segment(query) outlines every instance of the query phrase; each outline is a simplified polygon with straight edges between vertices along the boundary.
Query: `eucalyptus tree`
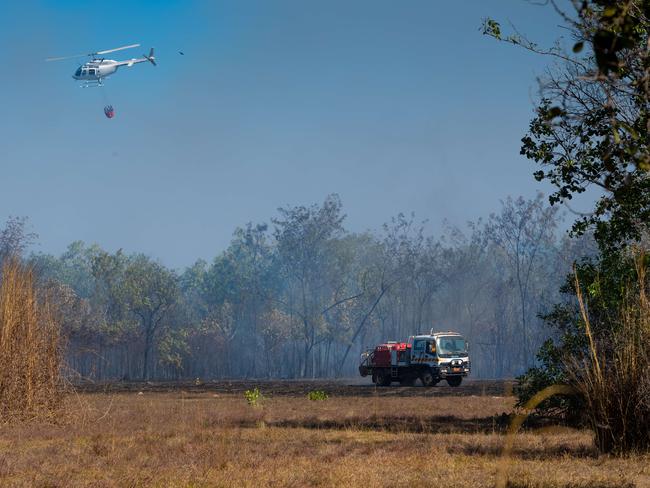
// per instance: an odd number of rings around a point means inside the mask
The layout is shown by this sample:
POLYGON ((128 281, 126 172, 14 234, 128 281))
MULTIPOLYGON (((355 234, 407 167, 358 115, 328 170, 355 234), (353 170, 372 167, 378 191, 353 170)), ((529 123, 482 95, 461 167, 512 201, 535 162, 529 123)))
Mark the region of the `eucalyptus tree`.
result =
POLYGON ((68 245, 65 251, 59 256, 40 253, 30 256, 30 262, 38 272, 41 279, 58 281, 72 288, 78 297, 88 299, 94 295, 95 280, 93 274, 93 259, 104 251, 96 244, 88 245, 82 241, 75 241, 68 245))
POLYGON ((360 298, 362 291, 351 289, 347 268, 350 257, 336 242, 344 236, 342 207, 338 195, 329 195, 321 205, 288 207, 279 209, 279 217, 272 220, 277 251, 278 269, 284 281, 282 295, 276 299, 284 309, 298 324, 298 339, 302 343, 301 366, 300 376, 305 376, 310 372, 315 375, 313 351, 315 346, 326 340, 326 325, 327 315, 348 301, 360 298))
POLYGON ((271 301, 277 287, 276 282, 277 277, 273 270, 273 251, 265 224, 249 224, 235 230, 228 248, 214 258, 211 264, 199 260, 181 275, 180 281, 183 294, 188 307, 188 319, 193 325, 190 331, 191 350, 196 362, 202 364, 196 371, 197 375, 255 376, 259 374, 258 368, 265 362, 259 352, 263 341, 260 329, 264 330, 268 337, 272 337, 271 325, 263 321, 271 309, 271 301))
POLYGON ((92 269, 94 257, 102 252, 98 245, 87 245, 81 241, 75 241, 69 245, 62 255, 57 256, 41 253, 31 255, 28 260, 35 270, 41 285, 49 290, 57 290, 50 295, 55 298, 67 345, 67 364, 79 374, 85 375, 92 369, 90 365, 96 362, 92 357, 106 340, 102 326, 103 320, 99 307, 95 307, 95 280, 92 269))
POLYGON ((140 339, 142 343, 141 377, 147 381, 150 377, 152 355, 160 330, 170 325, 171 314, 179 299, 177 275, 158 262, 142 254, 127 256, 119 251, 114 254, 103 252, 98 254, 93 261, 93 274, 96 280, 94 304, 103 310, 107 327, 113 335, 140 339))
POLYGON ((362 291, 361 295, 351 303, 352 307, 351 313, 346 314, 347 321, 343 330, 339 330, 339 339, 345 347, 335 371, 336 376, 341 376, 350 352, 358 340, 362 348, 372 326, 378 324, 379 305, 389 291, 400 279, 393 274, 383 241, 371 234, 365 233, 351 236, 347 239, 355 251, 354 265, 351 275, 356 282, 356 288, 362 291))
POLYGON ((123 278, 118 287, 112 290, 118 300, 122 302, 129 314, 135 317, 137 322, 144 337, 144 344, 142 368, 142 378, 148 381, 150 372, 150 359, 157 334, 162 328, 170 324, 167 321, 173 308, 177 303, 179 298, 177 278, 174 272, 169 270, 161 264, 144 255, 140 254, 130 257, 124 269, 123 278))
POLYGON ((25 217, 10 217, 7 220, 3 228, 0 228, 0 268, 5 259, 11 256, 21 258, 29 247, 35 242, 38 237, 37 233, 31 232, 28 228, 28 219, 25 217))
POLYGON ((510 328, 507 311, 510 300, 509 287, 502 272, 498 255, 493 253, 486 235, 484 222, 479 220, 475 222, 468 222, 466 230, 447 224, 447 228, 441 239, 442 250, 441 263, 442 287, 435 297, 436 317, 436 328, 457 330, 465 334, 473 346, 473 373, 494 377, 500 365, 510 359, 510 349, 506 343, 510 328))
POLYGON ((545 205, 542 193, 534 199, 527 200, 522 197, 515 199, 508 197, 502 204, 501 212, 490 215, 486 230, 489 240, 503 252, 508 269, 516 284, 520 313, 520 327, 522 360, 523 364, 532 359, 532 346, 530 323, 531 318, 530 307, 531 289, 536 278, 543 274, 546 279, 545 267, 539 265, 544 262, 544 256, 555 253, 558 208, 545 205))
POLYGON ((441 247, 437 241, 424 235, 424 222, 416 222, 414 214, 408 217, 403 214, 399 214, 383 227, 382 245, 385 253, 387 282, 392 283, 385 299, 380 305, 378 311, 383 320, 383 335, 397 338, 418 332, 428 331, 433 325, 433 299, 442 282, 441 265, 441 247))

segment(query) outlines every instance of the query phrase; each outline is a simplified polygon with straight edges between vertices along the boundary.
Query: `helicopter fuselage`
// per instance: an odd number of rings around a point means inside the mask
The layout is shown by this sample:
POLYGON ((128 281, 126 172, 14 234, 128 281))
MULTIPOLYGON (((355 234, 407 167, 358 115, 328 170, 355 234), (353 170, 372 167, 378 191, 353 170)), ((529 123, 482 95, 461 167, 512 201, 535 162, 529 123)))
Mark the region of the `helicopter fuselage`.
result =
POLYGON ((118 62, 113 60, 94 60, 84 64, 78 68, 72 77, 77 80, 86 81, 98 81, 116 72, 119 66, 118 62))
POLYGON ((122 61, 107 59, 98 56, 118 51, 139 47, 141 44, 132 44, 125 46, 101 51, 97 51, 89 54, 47 58, 46 61, 58 61, 88 56, 91 60, 79 66, 72 76, 72 78, 83 82, 81 87, 102 85, 102 80, 107 77, 113 74, 122 66, 130 67, 138 63, 149 62, 156 67, 154 52, 154 48, 150 48, 149 54, 144 54, 139 58, 134 58, 122 61))
POLYGON ((96 83, 101 84, 103 79, 113 74, 122 66, 130 67, 136 64, 146 62, 150 62, 155 65, 155 59, 153 55, 153 49, 151 49, 149 56, 145 55, 141 58, 134 58, 123 61, 119 61, 107 59, 94 59, 81 65, 72 76, 76 80, 82 81, 86 84, 92 84, 96 83))

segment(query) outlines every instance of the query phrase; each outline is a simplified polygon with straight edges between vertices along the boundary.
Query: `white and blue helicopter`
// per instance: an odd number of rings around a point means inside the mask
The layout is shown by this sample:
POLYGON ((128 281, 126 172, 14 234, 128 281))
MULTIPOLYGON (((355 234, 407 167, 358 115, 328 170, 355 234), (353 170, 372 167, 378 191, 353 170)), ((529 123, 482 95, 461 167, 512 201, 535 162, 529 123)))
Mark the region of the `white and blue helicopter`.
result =
POLYGON ((141 58, 134 58, 122 61, 118 61, 101 57, 106 54, 118 51, 139 47, 141 44, 134 44, 116 48, 85 54, 70 56, 49 58, 45 61, 56 61, 76 58, 88 56, 92 59, 80 66, 71 77, 82 82, 81 87, 102 86, 104 78, 113 74, 122 66, 132 67, 133 65, 145 62, 149 62, 156 67, 154 52, 153 48, 150 49, 149 54, 143 54, 141 58))

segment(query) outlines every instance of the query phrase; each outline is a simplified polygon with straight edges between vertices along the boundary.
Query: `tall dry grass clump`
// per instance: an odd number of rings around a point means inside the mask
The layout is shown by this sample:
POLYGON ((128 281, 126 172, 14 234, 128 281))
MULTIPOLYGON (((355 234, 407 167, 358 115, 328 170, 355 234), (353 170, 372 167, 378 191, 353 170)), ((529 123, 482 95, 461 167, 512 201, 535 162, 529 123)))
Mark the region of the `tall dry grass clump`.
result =
POLYGON ((645 254, 641 252, 635 258, 638 281, 638 287, 628 287, 628 291, 618 316, 618 323, 613 325, 606 335, 595 336, 576 276, 576 290, 589 347, 588 355, 580 360, 573 360, 568 368, 573 384, 585 401, 588 420, 594 432, 598 449, 602 452, 619 454, 650 451, 650 308, 646 288, 646 275, 645 254))
POLYGON ((54 418, 63 396, 62 371, 62 353, 60 341, 60 325, 48 294, 38 292, 33 271, 25 266, 17 259, 10 258, 5 260, 0 276, 0 423, 18 419, 54 418))

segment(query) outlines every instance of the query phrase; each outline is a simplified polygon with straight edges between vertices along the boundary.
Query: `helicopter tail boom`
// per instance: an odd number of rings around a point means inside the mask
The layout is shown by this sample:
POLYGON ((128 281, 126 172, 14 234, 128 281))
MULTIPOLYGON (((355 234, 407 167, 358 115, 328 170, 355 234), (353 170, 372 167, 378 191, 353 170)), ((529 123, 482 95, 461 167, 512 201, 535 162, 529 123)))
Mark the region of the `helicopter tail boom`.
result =
POLYGON ((129 60, 115 62, 115 65, 118 67, 124 66, 131 67, 135 64, 146 62, 150 62, 152 65, 157 66, 155 59, 154 52, 154 48, 151 48, 149 54, 143 54, 141 58, 133 58, 129 60))

